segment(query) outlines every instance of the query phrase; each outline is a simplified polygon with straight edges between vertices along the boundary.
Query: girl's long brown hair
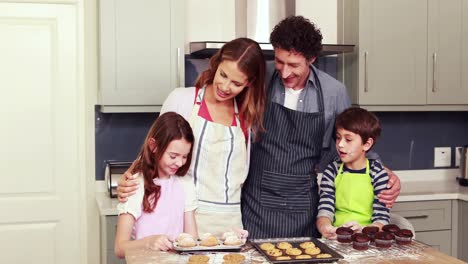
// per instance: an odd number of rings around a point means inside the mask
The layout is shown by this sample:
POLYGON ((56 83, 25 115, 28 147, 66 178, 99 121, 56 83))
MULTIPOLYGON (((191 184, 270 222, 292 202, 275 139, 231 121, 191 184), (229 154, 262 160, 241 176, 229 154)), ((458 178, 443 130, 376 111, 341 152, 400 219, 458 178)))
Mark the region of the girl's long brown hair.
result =
POLYGON ((153 179, 159 177, 158 172, 158 163, 165 152, 168 146, 173 140, 184 139, 192 145, 185 164, 177 170, 176 175, 181 176, 185 175, 190 167, 194 138, 192 130, 188 122, 181 116, 174 112, 167 112, 158 117, 149 130, 144 142, 138 155, 139 159, 133 169, 132 174, 139 172, 143 173, 144 181, 144 185, 143 212, 152 212, 156 206, 158 200, 160 196, 160 191, 161 187, 153 182, 153 179), (155 145, 156 151, 153 152, 149 142, 152 138, 156 141, 155 145))
POLYGON ((219 64, 225 60, 236 62, 239 70, 247 76, 249 85, 240 94, 236 96, 236 100, 239 106, 239 114, 242 115, 248 128, 252 128, 253 133, 257 136, 259 132, 264 131, 263 122, 263 117, 265 102, 265 78, 266 70, 265 59, 258 43, 248 38, 237 38, 225 44, 216 54, 211 57, 209 64, 209 68, 200 74, 196 81, 196 87, 201 87, 212 84, 219 64))

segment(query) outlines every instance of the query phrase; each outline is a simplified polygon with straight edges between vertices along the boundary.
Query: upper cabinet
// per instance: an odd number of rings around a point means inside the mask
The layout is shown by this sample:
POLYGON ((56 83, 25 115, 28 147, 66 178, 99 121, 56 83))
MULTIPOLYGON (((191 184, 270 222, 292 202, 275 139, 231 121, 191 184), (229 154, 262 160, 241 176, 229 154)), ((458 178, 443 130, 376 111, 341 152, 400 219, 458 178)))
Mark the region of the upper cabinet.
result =
POLYGON ((100 72, 99 103, 103 112, 152 112, 159 111, 165 99, 173 89, 184 85, 184 50, 185 18, 184 0, 137 0, 129 1, 107 0, 100 0, 99 4, 100 46, 100 72))
POLYGON ((468 71, 468 57, 464 49, 468 44, 468 20, 462 14, 468 15, 468 1, 460 0, 445 1, 439 0, 366 0, 352 1, 340 0, 338 3, 340 23, 338 37, 340 42, 356 44, 355 53, 342 55, 342 74, 343 80, 349 91, 353 104, 357 104, 372 110, 468 110, 468 71))

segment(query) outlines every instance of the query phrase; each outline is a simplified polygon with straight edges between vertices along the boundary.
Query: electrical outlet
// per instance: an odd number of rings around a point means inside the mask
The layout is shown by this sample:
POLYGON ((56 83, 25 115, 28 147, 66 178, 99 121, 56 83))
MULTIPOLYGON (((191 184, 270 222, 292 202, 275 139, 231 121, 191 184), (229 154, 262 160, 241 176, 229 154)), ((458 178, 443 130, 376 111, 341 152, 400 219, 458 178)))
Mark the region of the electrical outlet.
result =
POLYGON ((462 147, 456 147, 455 150, 455 167, 459 167, 460 165, 461 157, 462 147))
POLYGON ((450 167, 451 165, 451 148, 449 147, 437 147, 435 148, 434 149, 434 167, 450 167))

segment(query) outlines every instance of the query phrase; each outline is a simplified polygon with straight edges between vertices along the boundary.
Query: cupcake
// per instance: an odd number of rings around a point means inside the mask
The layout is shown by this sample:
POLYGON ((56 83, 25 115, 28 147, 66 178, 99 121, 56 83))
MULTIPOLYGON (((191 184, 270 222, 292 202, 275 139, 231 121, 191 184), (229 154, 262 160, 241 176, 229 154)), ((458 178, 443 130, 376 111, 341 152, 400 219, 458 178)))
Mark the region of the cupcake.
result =
POLYGON ((377 232, 374 237, 375 239, 375 243, 376 247, 381 248, 387 248, 391 247, 392 241, 394 240, 395 236, 391 233, 383 231, 379 232, 377 232))
POLYGON ((395 234, 396 243, 400 245, 406 245, 411 243, 413 235, 412 231, 407 229, 402 229, 398 231, 395 234))
POLYGON ((348 243, 352 242, 351 237, 354 232, 351 228, 345 227, 338 227, 336 231, 337 237, 337 241, 341 243, 348 243))
POLYGON ((387 224, 382 227, 382 231, 389 232, 393 234, 394 234, 399 230, 401 229, 396 225, 394 224, 387 224))
POLYGON ((353 248, 357 250, 367 250, 369 245, 370 238, 365 234, 361 233, 356 233, 351 236, 353 243, 353 248))
POLYGON ((367 226, 362 229, 362 233, 367 235, 370 239, 371 242, 374 242, 374 237, 375 233, 379 232, 379 228, 376 226, 367 226))

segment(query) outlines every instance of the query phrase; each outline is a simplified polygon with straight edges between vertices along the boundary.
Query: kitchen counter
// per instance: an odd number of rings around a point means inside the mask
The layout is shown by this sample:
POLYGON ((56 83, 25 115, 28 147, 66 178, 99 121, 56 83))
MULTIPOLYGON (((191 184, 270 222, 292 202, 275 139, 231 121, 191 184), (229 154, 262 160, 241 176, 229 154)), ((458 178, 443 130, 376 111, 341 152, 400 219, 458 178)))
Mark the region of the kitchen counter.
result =
POLYGON ((460 186, 455 178, 460 174, 458 169, 442 169, 440 170, 430 170, 408 171, 394 171, 399 177, 402 183, 401 192, 396 202, 422 201, 439 200, 459 200, 468 201, 468 187, 460 186))
MULTIPOLYGON (((467 263, 447 255, 416 241, 409 246, 394 246, 388 249, 376 249, 372 244, 367 251, 359 251, 352 249, 351 245, 341 244, 335 241, 326 240, 322 240, 324 243, 333 248, 345 258, 336 263, 340 264, 367 263, 382 263, 386 264, 399 263, 417 263, 434 264, 453 263, 458 264, 467 263)), ((189 255, 182 255, 175 252, 164 252, 145 249, 134 249, 126 252, 126 258, 127 264, 169 263, 188 263, 189 255)), ((251 246, 247 244, 240 252, 247 258, 243 263, 261 264, 265 264, 269 263, 264 256, 251 246)), ((223 263, 223 255, 228 253, 208 253, 211 260, 209 263, 223 263)))
MULTIPOLYGON (((457 169, 441 169, 437 170, 421 170, 395 171, 402 183, 402 190, 396 202, 442 200, 459 200, 468 201, 468 187, 460 186, 456 180, 459 170, 457 169)), ((96 199, 101 215, 117 215, 117 211, 116 207, 118 203, 117 199, 111 199, 103 186, 96 188, 100 191, 96 193, 96 199)))

